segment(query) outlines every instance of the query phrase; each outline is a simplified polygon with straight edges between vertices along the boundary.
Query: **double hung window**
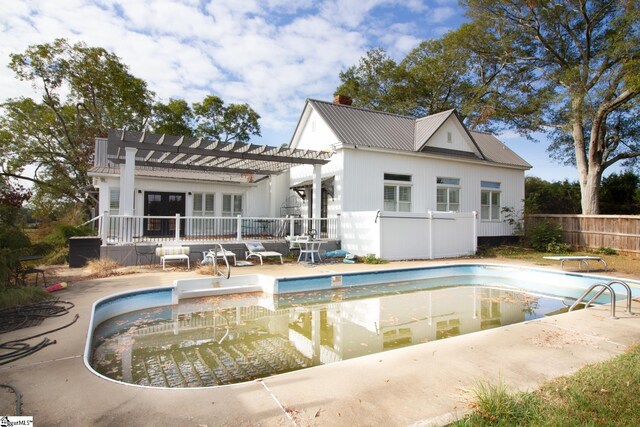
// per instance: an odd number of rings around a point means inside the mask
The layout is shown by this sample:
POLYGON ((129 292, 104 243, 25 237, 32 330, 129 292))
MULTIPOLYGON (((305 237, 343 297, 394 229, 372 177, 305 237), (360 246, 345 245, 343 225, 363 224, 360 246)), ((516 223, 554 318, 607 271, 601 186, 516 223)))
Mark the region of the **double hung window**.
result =
POLYGON ((227 217, 232 216, 243 215, 243 196, 240 194, 224 194, 223 197, 223 206, 222 215, 227 217))
POLYGON ((500 221, 501 199, 501 185, 499 182, 481 181, 481 220, 488 221, 500 221))
POLYGON ((405 175, 385 173, 384 176, 384 211, 393 212, 411 212, 411 192, 412 188, 410 175, 405 175))
POLYGON ((436 179, 437 187, 437 211, 454 212, 459 212, 460 206, 460 178, 447 178, 439 177, 436 179))

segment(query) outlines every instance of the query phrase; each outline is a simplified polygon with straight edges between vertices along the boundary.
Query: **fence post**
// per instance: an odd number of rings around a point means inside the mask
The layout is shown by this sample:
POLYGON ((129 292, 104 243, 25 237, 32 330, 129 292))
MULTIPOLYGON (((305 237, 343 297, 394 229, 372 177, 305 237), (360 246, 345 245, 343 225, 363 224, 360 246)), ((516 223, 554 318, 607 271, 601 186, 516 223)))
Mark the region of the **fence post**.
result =
POLYGON ((428 211, 428 219, 429 223, 428 227, 429 233, 428 241, 429 255, 429 259, 434 259, 433 248, 433 213, 432 211, 428 211))
POLYGON ((102 220, 101 233, 102 243, 103 245, 107 245, 108 233, 110 222, 109 211, 104 211, 103 217, 102 220))
POLYGON ((242 240, 242 217, 239 213, 237 216, 237 240, 240 241, 242 240))
POLYGON ((180 242, 180 215, 178 212, 175 216, 175 240, 176 242, 180 242))
POLYGON ((477 251, 477 213, 476 211, 472 211, 473 216, 472 220, 473 222, 473 243, 472 241, 473 249, 473 253, 474 255, 477 251))
POLYGON ((289 236, 292 237, 294 236, 294 230, 295 232, 294 223, 294 219, 293 215, 289 215, 287 216, 289 219, 289 236))

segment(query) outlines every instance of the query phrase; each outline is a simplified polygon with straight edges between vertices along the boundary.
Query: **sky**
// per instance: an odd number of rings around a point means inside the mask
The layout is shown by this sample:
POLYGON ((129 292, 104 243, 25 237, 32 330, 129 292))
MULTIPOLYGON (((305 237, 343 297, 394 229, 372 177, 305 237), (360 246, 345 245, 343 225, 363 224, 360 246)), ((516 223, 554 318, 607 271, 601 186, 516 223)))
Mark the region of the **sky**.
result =
MULTIPOLYGON (((442 36, 446 32, 458 28, 466 18, 456 0, 112 0, 2 0, 0 8, 0 101, 21 96, 35 97, 30 83, 19 81, 7 67, 10 53, 21 53, 30 45, 52 42, 56 38, 66 38, 72 43, 81 41, 92 47, 101 47, 116 54, 135 76, 145 80, 158 99, 166 102, 171 98, 181 98, 196 103, 211 93, 228 103, 247 103, 260 114, 261 137, 253 137, 251 143, 277 146, 289 142, 307 98, 331 101, 333 93, 340 83, 339 73, 354 65, 370 48, 383 47, 393 59, 400 60, 423 40, 442 36)), ((544 135, 536 135, 537 144, 510 132, 497 136, 534 167, 527 173, 548 180, 577 179, 575 168, 562 166, 547 157, 544 135)))

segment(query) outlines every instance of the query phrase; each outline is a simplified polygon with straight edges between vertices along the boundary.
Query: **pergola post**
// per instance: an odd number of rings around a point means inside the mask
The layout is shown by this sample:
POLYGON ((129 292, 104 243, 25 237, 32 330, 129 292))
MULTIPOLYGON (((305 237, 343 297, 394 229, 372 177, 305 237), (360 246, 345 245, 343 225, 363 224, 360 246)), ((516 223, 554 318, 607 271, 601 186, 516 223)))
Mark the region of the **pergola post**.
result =
POLYGON ((313 227, 319 235, 320 229, 320 224, 319 220, 321 217, 321 190, 322 192, 321 169, 322 165, 314 165, 312 184, 312 210, 313 227))
POLYGON ((121 165, 120 188, 120 214, 128 216, 133 216, 133 211, 134 203, 133 203, 135 183, 135 156, 138 149, 131 147, 125 147, 125 165, 121 165))

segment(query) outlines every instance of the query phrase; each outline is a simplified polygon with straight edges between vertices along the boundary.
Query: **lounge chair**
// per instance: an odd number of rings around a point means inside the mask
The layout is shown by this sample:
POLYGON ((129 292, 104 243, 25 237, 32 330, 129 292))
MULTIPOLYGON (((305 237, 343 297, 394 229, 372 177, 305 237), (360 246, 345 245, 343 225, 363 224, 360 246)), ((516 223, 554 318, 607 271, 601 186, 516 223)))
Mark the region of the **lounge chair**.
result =
POLYGON ((203 253, 204 257, 203 260, 209 258, 211 263, 213 263, 213 255, 215 252, 215 257, 220 260, 224 256, 228 258, 233 258, 234 267, 237 263, 236 254, 233 252, 222 248, 222 250, 218 249, 210 249, 203 253))
POLYGON ((260 258, 260 263, 263 264, 263 257, 279 257, 282 265, 283 263, 283 258, 281 253, 273 251, 267 251, 261 243, 257 242, 244 242, 247 249, 245 253, 245 258, 247 259, 253 256, 260 258))

